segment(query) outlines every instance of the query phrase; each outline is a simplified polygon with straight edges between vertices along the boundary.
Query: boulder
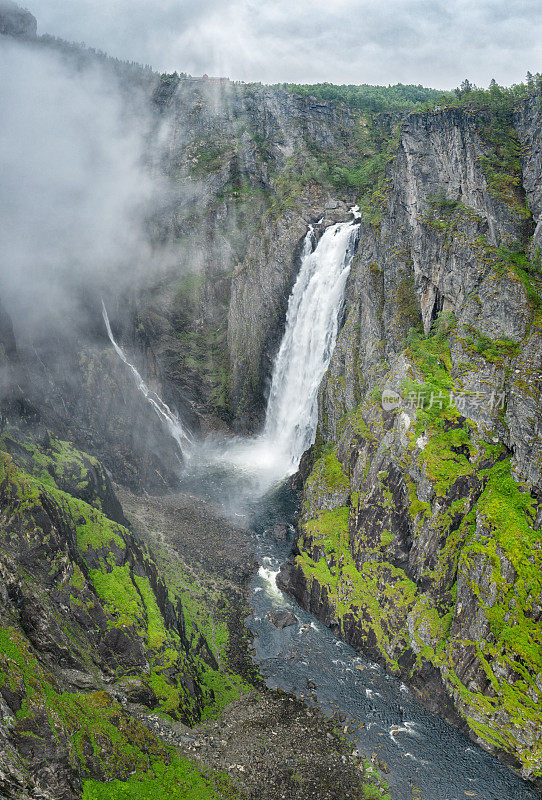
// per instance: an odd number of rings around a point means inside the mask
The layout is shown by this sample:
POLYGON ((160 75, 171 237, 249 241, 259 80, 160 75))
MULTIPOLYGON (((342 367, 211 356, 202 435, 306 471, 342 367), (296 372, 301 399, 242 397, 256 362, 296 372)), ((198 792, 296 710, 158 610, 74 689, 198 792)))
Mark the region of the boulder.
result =
POLYGON ((291 612, 287 610, 276 610, 268 613, 268 618, 273 625, 280 630, 286 627, 296 624, 298 620, 296 616, 291 612))
POLYGON ((290 532, 290 526, 284 523, 282 524, 277 524, 270 528, 265 531, 265 535, 277 541, 286 541, 290 532))

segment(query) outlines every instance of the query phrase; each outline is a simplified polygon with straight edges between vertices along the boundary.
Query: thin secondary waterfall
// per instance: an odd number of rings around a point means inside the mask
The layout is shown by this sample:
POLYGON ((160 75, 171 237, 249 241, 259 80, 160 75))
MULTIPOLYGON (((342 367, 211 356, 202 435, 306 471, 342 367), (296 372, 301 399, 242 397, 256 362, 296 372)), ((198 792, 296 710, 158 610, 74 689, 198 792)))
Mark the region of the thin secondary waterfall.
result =
POLYGON ((283 454, 290 474, 296 470, 303 452, 314 442, 318 412, 317 401, 318 389, 330 362, 336 342, 346 283, 354 255, 359 226, 355 221, 336 224, 326 229, 314 250, 314 235, 312 226, 306 236, 300 271, 289 300, 284 336, 274 366, 265 424, 264 437, 283 454))
POLYGON ((129 362, 123 351, 114 338, 105 305, 102 299, 102 313, 108 336, 117 354, 131 371, 138 389, 149 403, 175 440, 185 459, 191 455, 192 438, 181 422, 178 417, 158 395, 148 387, 134 365, 129 362))

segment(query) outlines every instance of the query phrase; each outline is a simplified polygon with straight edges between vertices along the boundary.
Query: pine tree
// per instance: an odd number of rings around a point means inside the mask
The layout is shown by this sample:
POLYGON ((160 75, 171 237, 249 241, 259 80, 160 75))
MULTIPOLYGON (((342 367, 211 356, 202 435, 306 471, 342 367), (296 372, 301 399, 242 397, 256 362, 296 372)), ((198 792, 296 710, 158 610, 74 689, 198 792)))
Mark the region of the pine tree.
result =
POLYGON ((460 99, 465 95, 469 93, 475 89, 475 85, 470 82, 466 77, 462 82, 460 86, 454 90, 457 97, 460 99))

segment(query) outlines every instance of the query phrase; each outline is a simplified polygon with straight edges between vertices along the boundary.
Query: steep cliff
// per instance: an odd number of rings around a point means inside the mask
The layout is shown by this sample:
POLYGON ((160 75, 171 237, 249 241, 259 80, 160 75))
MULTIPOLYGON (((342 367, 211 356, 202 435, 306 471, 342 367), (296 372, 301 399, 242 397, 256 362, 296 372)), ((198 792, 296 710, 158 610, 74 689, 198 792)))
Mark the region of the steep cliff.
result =
MULTIPOLYGON (((330 180, 321 180, 327 166, 318 156, 322 153, 342 166, 356 161, 356 141, 362 136, 361 115, 347 107, 295 96, 284 90, 214 79, 164 78, 154 98, 168 137, 162 166, 177 189, 171 204, 156 223, 164 244, 174 252, 177 265, 155 291, 149 304, 144 296, 138 307, 139 334, 166 385, 188 399, 195 417, 216 427, 218 420, 250 433, 261 425, 265 406, 265 386, 282 333, 287 300, 299 266, 297 256, 309 222, 319 220, 327 212, 329 220, 344 218, 344 209, 330 180)), ((342 200, 355 199, 355 191, 342 192, 342 200)))
POLYGON ((281 575, 281 585, 346 639, 410 683, 428 704, 454 718, 456 712, 480 743, 501 753, 527 777, 541 777, 541 539, 540 534, 541 404, 541 346, 539 224, 540 113, 537 98, 523 104, 512 119, 494 112, 450 109, 407 117, 402 124, 396 152, 386 171, 386 194, 378 220, 362 225, 358 254, 347 289, 345 322, 320 393, 317 445, 312 450, 313 469, 304 486, 304 507, 296 553, 281 575))
POLYGON ((155 761, 163 762, 171 780, 185 769, 198 775, 198 769, 181 760, 163 735, 152 733, 146 720, 151 711, 188 725, 213 715, 243 691, 243 679, 228 670, 223 655, 229 637, 223 621, 211 627, 213 639, 208 643, 201 628, 211 618, 200 596, 204 590, 191 585, 192 577, 179 571, 172 580, 143 540, 127 529, 121 506, 100 463, 47 433, 38 441, 8 423, 1 440, 0 515, 0 592, 2 600, 0 627, 0 703, 2 707, 0 778, 1 795, 8 798, 37 797, 80 798, 84 781, 126 780, 135 772, 144 774, 155 761), (191 610, 182 607, 185 596, 191 610))
MULTIPOLYGON (((155 490, 174 485, 179 470, 177 452, 140 396, 129 372, 120 369, 101 320, 100 294, 106 303, 115 335, 147 381, 195 431, 229 427, 252 432, 260 426, 265 405, 265 386, 280 339, 288 296, 298 268, 297 254, 308 224, 325 216, 326 223, 344 218, 346 202, 356 199, 353 189, 338 190, 329 178, 331 168, 342 170, 357 161, 357 141, 364 137, 362 114, 346 107, 296 96, 285 90, 203 78, 119 73, 116 64, 102 64, 115 88, 120 83, 131 124, 148 127, 146 159, 160 175, 158 195, 143 235, 150 240, 149 266, 128 282, 125 275, 56 288, 60 295, 71 292, 77 296, 76 312, 61 316, 51 307, 46 329, 31 337, 16 318, 17 372, 25 398, 57 432, 83 447, 88 446, 123 483, 155 490)), ((82 70, 75 51, 64 53, 59 43, 40 38, 35 47, 58 49, 82 70)))

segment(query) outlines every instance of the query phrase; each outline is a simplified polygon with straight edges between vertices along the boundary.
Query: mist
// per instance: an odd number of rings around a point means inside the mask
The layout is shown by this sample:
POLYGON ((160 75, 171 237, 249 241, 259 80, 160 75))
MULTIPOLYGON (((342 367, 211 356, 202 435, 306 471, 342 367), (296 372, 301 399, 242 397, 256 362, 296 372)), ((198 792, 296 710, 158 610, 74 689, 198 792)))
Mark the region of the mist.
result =
POLYGON ((3 189, 0 199, 0 289, 2 300, 13 320, 18 336, 37 335, 46 331, 54 319, 73 326, 85 316, 88 301, 100 293, 117 293, 148 271, 152 258, 146 220, 163 189, 163 181, 146 163, 145 146, 152 124, 134 90, 128 104, 113 73, 99 66, 77 69, 57 52, 4 39, 0 51, 2 125, 0 129, 0 167, 3 189))
POLYGON ((542 52, 542 7, 532 0, 481 0, 476 4, 462 0, 381 0, 377 3, 366 0, 298 0, 297 4, 282 0, 255 3, 251 0, 157 0, 151 4, 142 0, 111 0, 106 4, 88 0, 33 0, 29 9, 38 16, 41 30, 104 49, 116 56, 151 64, 159 70, 178 70, 197 75, 204 73, 248 81, 312 83, 326 81, 337 83, 421 83, 442 89, 452 89, 466 76, 479 85, 487 86, 492 77, 505 84, 522 80, 527 70, 538 71, 542 52))

